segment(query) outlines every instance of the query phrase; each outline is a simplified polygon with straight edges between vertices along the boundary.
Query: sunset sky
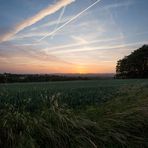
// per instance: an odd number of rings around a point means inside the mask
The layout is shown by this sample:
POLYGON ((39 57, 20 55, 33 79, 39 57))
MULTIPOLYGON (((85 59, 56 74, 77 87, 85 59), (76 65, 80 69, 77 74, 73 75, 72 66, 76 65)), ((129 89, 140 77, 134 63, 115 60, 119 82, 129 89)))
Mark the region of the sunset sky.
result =
POLYGON ((144 44, 148 44, 148 0, 80 0, 7 0, 0 0, 0 73, 8 72, 15 73, 114 73, 117 60, 131 53, 133 50, 138 48, 144 44))

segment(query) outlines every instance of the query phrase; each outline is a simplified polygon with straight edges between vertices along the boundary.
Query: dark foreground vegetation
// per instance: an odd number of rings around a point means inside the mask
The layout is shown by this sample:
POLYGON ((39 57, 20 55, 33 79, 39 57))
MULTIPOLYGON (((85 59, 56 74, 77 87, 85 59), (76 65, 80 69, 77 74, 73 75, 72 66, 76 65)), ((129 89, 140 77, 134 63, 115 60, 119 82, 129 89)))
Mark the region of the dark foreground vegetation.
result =
POLYGON ((148 45, 145 45, 140 48, 136 50, 129 55, 125 57, 117 62, 116 71, 117 72, 116 77, 119 78, 148 78, 148 45))
POLYGON ((0 85, 0 147, 3 148, 98 148, 139 148, 144 148, 148 147, 148 80, 97 80, 95 81, 83 81, 61 82, 18 84, 4 84, 0 85))

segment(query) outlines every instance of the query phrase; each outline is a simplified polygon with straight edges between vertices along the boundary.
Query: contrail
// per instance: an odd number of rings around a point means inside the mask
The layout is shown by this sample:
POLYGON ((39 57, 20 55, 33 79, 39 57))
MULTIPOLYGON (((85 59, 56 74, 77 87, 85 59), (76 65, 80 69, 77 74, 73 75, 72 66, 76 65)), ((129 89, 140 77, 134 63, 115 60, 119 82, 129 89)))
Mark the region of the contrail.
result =
POLYGON ((91 5, 79 13, 68 21, 62 25, 52 32, 46 35, 39 40, 38 39, 39 42, 46 38, 46 37, 51 36, 62 29, 63 28, 70 23, 76 19, 80 16, 91 8, 95 5, 101 1, 102 0, 98 0, 91 5))
MULTIPOLYGON (((57 30, 58 26, 60 23, 65 11, 66 7, 67 6, 64 6, 61 12, 56 25, 53 31, 57 30)), ((50 38, 53 38, 55 34, 54 34, 50 36, 52 37, 50 38)))
POLYGON ((36 23, 44 18, 49 15, 53 14, 65 6, 69 5, 70 4, 76 0, 60 0, 55 3, 55 4, 47 6, 45 9, 43 9, 37 13, 33 16, 21 22, 16 25, 9 31, 0 36, 0 43, 11 39, 13 36, 22 30, 36 23))

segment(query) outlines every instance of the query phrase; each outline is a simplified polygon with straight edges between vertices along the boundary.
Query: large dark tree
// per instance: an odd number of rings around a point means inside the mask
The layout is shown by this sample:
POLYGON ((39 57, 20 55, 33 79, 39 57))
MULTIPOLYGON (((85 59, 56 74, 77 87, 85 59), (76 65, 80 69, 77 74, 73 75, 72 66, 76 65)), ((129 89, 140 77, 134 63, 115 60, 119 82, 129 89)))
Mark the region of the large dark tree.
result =
POLYGON ((136 50, 129 55, 125 57, 117 62, 116 71, 116 77, 119 78, 148 78, 148 45, 145 45, 140 48, 136 50))

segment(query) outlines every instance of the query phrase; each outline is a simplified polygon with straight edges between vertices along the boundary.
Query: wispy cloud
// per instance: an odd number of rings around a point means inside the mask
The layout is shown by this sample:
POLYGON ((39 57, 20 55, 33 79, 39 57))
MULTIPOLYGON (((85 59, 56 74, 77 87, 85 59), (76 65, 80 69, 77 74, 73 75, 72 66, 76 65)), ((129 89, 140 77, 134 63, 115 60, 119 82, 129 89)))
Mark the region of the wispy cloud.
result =
POLYGON ((31 46, 27 46, 27 49, 26 46, 17 46, 11 43, 7 42, 0 45, 0 72, 5 72, 22 73, 45 73, 60 72, 61 68, 62 69, 64 73, 64 71, 70 72, 72 66, 75 67, 75 66, 72 62, 64 60, 57 56, 52 54, 48 54, 41 49, 35 48, 34 48, 31 46), (10 44, 7 44, 8 43, 10 44))
POLYGON ((56 12, 63 7, 64 7, 72 3, 73 2, 75 1, 73 0, 59 0, 58 2, 52 5, 50 5, 46 8, 37 13, 35 16, 29 18, 18 24, 10 31, 6 33, 1 36, 0 37, 0 42, 6 41, 8 40, 17 33, 22 30, 34 24, 42 19, 47 16, 52 14, 56 12))
MULTIPOLYGON (((0 60, 1 58, 5 58, 9 61, 12 61, 9 59, 22 59, 27 58, 31 60, 27 61, 24 60, 25 63, 29 62, 33 60, 38 61, 37 63, 40 62, 47 62, 58 63, 62 63, 69 64, 69 63, 52 54, 49 54, 47 53, 43 50, 39 48, 35 48, 31 46, 27 46, 27 49, 26 46, 16 45, 10 43, 10 44, 2 46, 0 46, 0 60)), ((70 64, 72 64, 71 62, 70 64)))
POLYGON ((71 38, 75 40, 77 44, 84 45, 89 43, 87 40, 82 37, 76 36, 71 36, 71 38))
POLYGON ((89 41, 86 41, 86 40, 79 37, 75 38, 77 37, 74 37, 75 41, 77 39, 78 42, 74 43, 75 44, 70 44, 58 46, 53 47, 49 46, 51 47, 46 49, 46 50, 50 49, 49 52, 58 52, 56 53, 66 51, 69 49, 72 50, 70 49, 77 48, 82 46, 91 45, 97 43, 104 43, 114 41, 118 41, 122 39, 122 37, 118 36, 119 37, 111 38, 101 39, 97 39, 89 41))
POLYGON ((129 1, 129 0, 124 2, 118 3, 119 2, 115 3, 112 4, 108 5, 107 5, 101 9, 114 9, 122 7, 128 7, 133 4, 135 3, 131 0, 129 1))
POLYGON ((84 48, 80 47, 76 48, 71 48, 68 50, 65 49, 57 51, 55 51, 57 50, 53 51, 48 52, 54 54, 62 53, 60 54, 71 53, 76 53, 83 52, 87 52, 91 51, 89 52, 97 51, 99 52, 105 50, 108 52, 108 51, 112 51, 113 54, 113 50, 118 49, 118 50, 120 49, 121 51, 122 47, 124 49, 126 48, 127 50, 127 47, 140 46, 141 46, 146 43, 148 42, 146 41, 141 41, 139 42, 135 42, 122 44, 116 43, 108 45, 101 46, 95 47, 97 46, 83 47, 84 48))

